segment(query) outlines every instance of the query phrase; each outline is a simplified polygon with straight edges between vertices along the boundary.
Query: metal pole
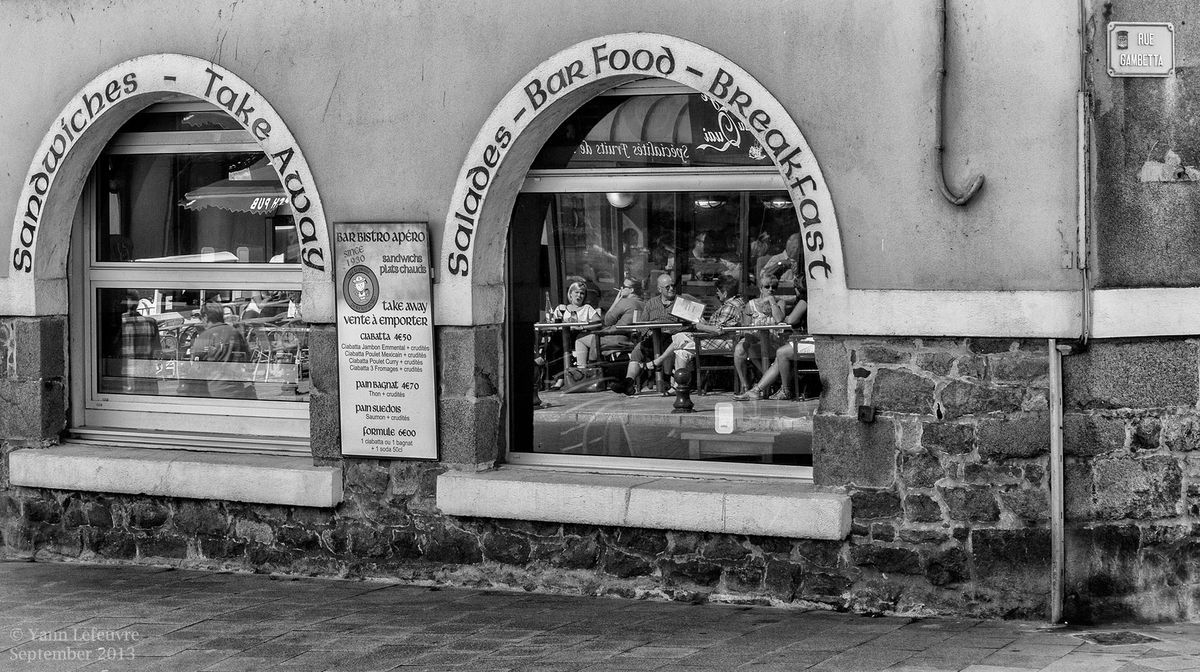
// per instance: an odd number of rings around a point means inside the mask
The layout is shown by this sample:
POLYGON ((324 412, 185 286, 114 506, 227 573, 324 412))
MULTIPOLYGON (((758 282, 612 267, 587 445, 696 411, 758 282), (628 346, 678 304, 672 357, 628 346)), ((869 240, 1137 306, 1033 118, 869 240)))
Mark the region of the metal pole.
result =
MULTIPOLYGON (((1054 339, 1048 339, 1049 365, 1049 402, 1051 415, 1050 484, 1051 567, 1050 622, 1055 623, 1062 621, 1065 577, 1065 539, 1063 438, 1063 432, 1062 351, 1054 339)), ((1070 350, 1070 345, 1062 346, 1063 350, 1070 350)))

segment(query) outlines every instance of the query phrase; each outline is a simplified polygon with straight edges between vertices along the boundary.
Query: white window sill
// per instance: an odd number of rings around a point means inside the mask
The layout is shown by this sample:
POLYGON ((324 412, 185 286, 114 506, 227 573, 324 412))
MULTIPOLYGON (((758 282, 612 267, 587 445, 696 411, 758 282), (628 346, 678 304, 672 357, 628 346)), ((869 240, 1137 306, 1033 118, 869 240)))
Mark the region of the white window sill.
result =
POLYGON ((793 538, 840 540, 850 534, 851 504, 849 496, 819 488, 813 484, 781 479, 705 479, 587 473, 506 467, 489 472, 445 472, 437 478, 437 505, 447 515, 725 533, 793 538))
POLYGON ((26 449, 14 451, 9 456, 11 485, 66 490, 133 494, 325 508, 336 506, 344 498, 341 468, 313 466, 311 457, 293 457, 230 453, 204 452, 68 444, 45 449, 26 449))

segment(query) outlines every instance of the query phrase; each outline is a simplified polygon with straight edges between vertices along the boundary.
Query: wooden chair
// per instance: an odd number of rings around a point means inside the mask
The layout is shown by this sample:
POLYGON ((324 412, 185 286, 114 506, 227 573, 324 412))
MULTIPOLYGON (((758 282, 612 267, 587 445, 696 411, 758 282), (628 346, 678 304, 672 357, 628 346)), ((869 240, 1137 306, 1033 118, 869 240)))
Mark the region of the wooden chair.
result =
MULTIPOLYGON (((793 391, 797 401, 804 401, 819 397, 822 387, 816 362, 815 353, 797 353, 791 358, 793 391)), ((798 342, 809 338, 807 333, 796 331, 788 336, 794 348, 798 342)))
POLYGON ((733 354, 735 339, 725 334, 713 334, 705 332, 694 332, 693 337, 693 350, 694 386, 702 396, 706 394, 711 390, 712 374, 718 371, 734 371, 733 354))

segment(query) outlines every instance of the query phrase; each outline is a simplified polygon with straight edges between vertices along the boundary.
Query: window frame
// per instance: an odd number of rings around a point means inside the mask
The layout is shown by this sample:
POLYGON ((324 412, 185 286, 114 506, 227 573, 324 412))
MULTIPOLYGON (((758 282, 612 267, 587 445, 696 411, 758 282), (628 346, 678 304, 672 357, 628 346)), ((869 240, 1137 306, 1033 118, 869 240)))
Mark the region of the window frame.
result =
MULTIPOLYGON (((99 190, 94 169, 88 176, 76 212, 72 238, 68 309, 72 377, 69 437, 99 443, 276 454, 309 455, 310 418, 308 401, 278 401, 103 393, 99 391, 99 320, 97 297, 99 289, 156 286, 181 289, 302 290, 301 264, 160 262, 98 262, 97 231, 99 190)), ((248 131, 203 131, 127 133, 114 136, 96 160, 112 154, 139 154, 264 152, 248 131)), ((200 101, 154 105, 143 112, 225 111, 200 101)))
MULTIPOLYGON (((697 191, 787 192, 786 183, 775 165, 739 167, 544 169, 530 169, 523 180, 520 193, 591 193, 624 192, 653 193, 697 191)), ((513 404, 509 404, 507 419, 508 427, 504 463, 524 468, 548 470, 720 478, 725 477, 777 478, 805 482, 812 482, 813 467, 804 466, 611 456, 598 456, 514 451, 514 423, 535 420, 518 418, 513 404)), ((606 92, 599 95, 630 95, 693 94, 697 92, 689 88, 662 80, 642 80, 606 92)), ((527 359, 512 351, 513 338, 506 340, 506 363, 509 368, 527 359)), ((511 320, 506 319, 506 331, 514 328, 511 320)), ((505 287, 509 287, 510 280, 506 270, 505 287)))

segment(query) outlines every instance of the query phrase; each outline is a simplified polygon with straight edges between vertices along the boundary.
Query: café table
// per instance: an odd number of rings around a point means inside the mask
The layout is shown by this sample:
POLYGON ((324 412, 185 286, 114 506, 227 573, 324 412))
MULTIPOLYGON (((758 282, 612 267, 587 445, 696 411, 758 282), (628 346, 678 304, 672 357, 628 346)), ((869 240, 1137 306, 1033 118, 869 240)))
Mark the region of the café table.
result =
POLYGON ((599 322, 540 322, 534 324, 534 330, 544 332, 558 331, 561 335, 563 352, 563 372, 572 367, 573 350, 571 340, 572 333, 593 330, 603 325, 599 322))

